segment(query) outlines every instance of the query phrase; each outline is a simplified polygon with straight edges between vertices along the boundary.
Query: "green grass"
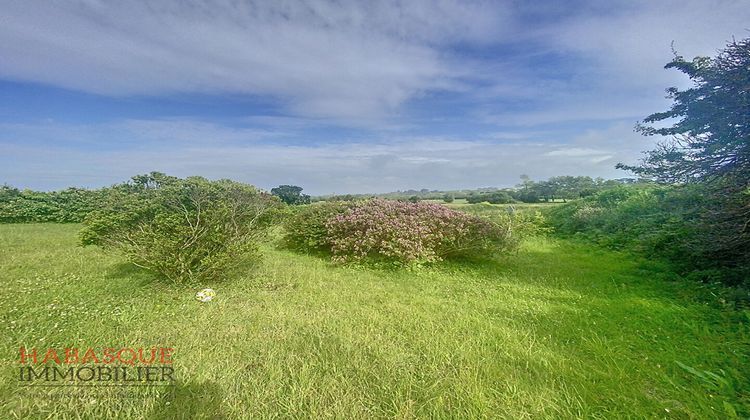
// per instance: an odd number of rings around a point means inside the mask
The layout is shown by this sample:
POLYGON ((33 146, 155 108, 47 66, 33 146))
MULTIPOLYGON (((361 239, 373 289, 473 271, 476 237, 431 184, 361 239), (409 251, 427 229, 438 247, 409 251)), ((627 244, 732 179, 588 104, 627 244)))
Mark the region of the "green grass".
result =
POLYGON ((634 261, 631 257, 572 242, 540 238, 528 241, 517 254, 481 261, 453 263, 415 272, 395 272, 331 266, 323 260, 266 247, 264 260, 255 270, 227 281, 207 284, 218 292, 217 300, 203 305, 194 299, 195 287, 173 287, 97 249, 76 247, 76 225, 0 225, 0 264, 2 333, 0 384, 0 408, 3 418, 239 418, 243 417, 312 418, 465 418, 469 417, 542 418, 726 418, 733 412, 750 416, 747 312, 730 311, 700 297, 707 293, 698 286, 678 281, 659 264, 634 261), (18 347, 146 347, 155 345, 174 346, 177 383, 170 388, 19 388, 17 381, 18 347))
POLYGON ((452 203, 440 203, 450 208, 478 215, 489 216, 493 214, 507 212, 510 207, 516 212, 526 213, 541 212, 556 207, 562 203, 525 203, 503 204, 480 203, 470 204, 465 202, 460 202, 457 200, 452 203))

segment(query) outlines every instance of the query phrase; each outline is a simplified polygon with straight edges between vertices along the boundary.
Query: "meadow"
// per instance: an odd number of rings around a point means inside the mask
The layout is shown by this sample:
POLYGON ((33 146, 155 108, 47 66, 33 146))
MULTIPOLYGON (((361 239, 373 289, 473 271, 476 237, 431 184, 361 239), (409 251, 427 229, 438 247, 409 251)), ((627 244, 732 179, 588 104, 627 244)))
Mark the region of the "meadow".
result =
POLYGON ((391 270, 333 265, 324 259, 283 250, 273 239, 263 244, 263 259, 236 276, 208 284, 171 285, 99 248, 77 246, 78 224, 0 224, 0 316, 2 320, 0 407, 4 418, 402 418, 724 418, 750 416, 750 313, 725 306, 699 283, 683 281, 664 264, 570 240, 544 236, 527 238, 517 252, 479 260, 444 262, 417 270, 391 270), (175 384, 161 387, 21 387, 17 380, 21 347, 174 347, 175 384), (197 302, 194 293, 202 287, 212 287, 218 294, 210 303, 197 302))

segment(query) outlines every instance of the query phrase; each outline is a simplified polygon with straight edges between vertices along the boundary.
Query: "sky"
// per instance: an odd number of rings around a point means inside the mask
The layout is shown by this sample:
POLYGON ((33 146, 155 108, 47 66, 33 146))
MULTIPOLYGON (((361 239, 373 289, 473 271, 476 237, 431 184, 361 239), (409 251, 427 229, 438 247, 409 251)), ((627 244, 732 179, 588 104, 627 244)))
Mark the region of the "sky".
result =
POLYGON ((667 110, 666 87, 688 88, 689 80, 676 70, 664 70, 675 50, 684 57, 713 56, 733 38, 750 37, 750 0, 688 0, 456 1, 452 0, 364 1, 201 1, 0 0, 0 183, 39 190, 105 186, 124 181, 137 174, 159 171, 178 176, 201 175, 211 179, 230 178, 268 189, 281 184, 298 184, 311 194, 373 193, 422 188, 443 190, 516 185, 523 173, 536 180, 564 174, 620 179, 631 175, 614 168, 618 162, 633 164, 659 139, 634 133, 634 125, 651 113, 667 110))

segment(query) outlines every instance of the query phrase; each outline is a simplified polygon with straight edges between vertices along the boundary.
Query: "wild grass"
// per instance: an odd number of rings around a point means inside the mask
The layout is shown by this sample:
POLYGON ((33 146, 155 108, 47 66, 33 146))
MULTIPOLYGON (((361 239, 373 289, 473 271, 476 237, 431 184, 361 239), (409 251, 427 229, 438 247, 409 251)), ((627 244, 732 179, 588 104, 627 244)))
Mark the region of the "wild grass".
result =
POLYGON ((722 418, 750 415, 749 313, 727 309, 705 299, 700 285, 682 282, 661 265, 573 242, 541 238, 528 240, 517 254, 441 265, 418 271, 387 271, 332 266, 321 258, 294 254, 267 244, 264 261, 239 277, 211 284, 177 287, 155 280, 153 276, 97 249, 76 247, 77 225, 0 225, 0 264, 2 333, 0 384, 0 408, 4 418, 323 418, 722 418), (173 386, 148 388, 21 388, 17 382, 18 351, 19 347, 175 347, 176 382, 173 386), (213 287, 219 295, 210 303, 198 303, 193 296, 200 287, 213 287))
POLYGON ((525 203, 501 204, 482 203, 470 204, 462 200, 456 200, 452 203, 440 203, 446 206, 455 209, 478 215, 490 215, 494 213, 502 213, 507 212, 510 207, 512 211, 524 213, 544 212, 562 204, 561 202, 525 203))

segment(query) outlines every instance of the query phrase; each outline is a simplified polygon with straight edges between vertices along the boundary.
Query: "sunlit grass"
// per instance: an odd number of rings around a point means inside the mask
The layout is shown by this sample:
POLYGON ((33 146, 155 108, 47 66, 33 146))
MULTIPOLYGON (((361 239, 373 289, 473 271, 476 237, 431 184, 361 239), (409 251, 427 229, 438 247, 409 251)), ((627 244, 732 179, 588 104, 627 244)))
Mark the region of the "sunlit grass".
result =
POLYGON ((175 287, 94 248, 76 247, 76 225, 0 225, 0 279, 4 290, 0 306, 3 334, 0 399, 5 417, 125 418, 262 417, 394 417, 618 418, 628 417, 725 418, 733 412, 749 415, 748 319, 745 313, 725 310, 701 297, 699 286, 679 281, 659 264, 634 261, 626 256, 575 243, 541 238, 527 241, 517 254, 485 260, 445 264, 418 271, 383 271, 332 266, 324 260, 280 250, 268 244, 263 263, 243 276, 216 283, 175 287), (127 346, 174 346, 178 381, 174 387, 130 390, 110 389, 21 389, 16 382, 18 347, 127 346), (196 289, 212 286, 218 293, 217 300, 204 305, 193 298, 196 289))

